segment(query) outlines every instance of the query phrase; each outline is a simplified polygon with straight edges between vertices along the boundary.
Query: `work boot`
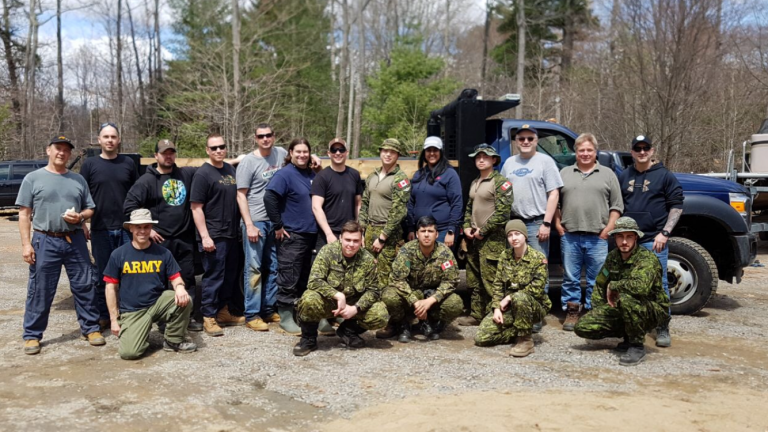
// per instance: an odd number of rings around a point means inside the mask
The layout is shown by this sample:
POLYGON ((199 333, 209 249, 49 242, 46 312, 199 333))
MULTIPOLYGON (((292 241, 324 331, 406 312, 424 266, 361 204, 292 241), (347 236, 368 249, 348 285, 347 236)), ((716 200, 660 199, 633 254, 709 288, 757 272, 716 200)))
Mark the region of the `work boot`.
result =
POLYGON ((29 340, 25 340, 24 345, 24 353, 28 355, 33 355, 37 354, 41 351, 41 347, 38 339, 30 339, 29 340))
POLYGON ((386 327, 380 330, 375 333, 375 337, 379 339, 388 339, 398 335, 398 331, 399 327, 396 323, 389 322, 386 327))
POLYGON ((509 355, 515 357, 524 357, 535 352, 534 343, 532 339, 532 335, 527 335, 525 336, 518 336, 515 345, 509 350, 509 355))
POLYGON ((477 326, 481 323, 478 320, 471 316, 466 316, 458 318, 457 323, 460 326, 477 326))
POLYGON ((191 317, 187 327, 187 330, 193 332, 198 332, 203 331, 203 324, 191 317))
POLYGON ((300 331, 301 335, 301 340, 293 347, 293 354, 296 356, 305 356, 317 349, 318 323, 302 323, 300 331))
POLYGON ((622 342, 621 342, 615 347, 615 351, 622 352, 627 352, 631 345, 627 337, 625 336, 622 342))
POLYGON ((347 348, 355 349, 365 347, 365 342, 359 334, 359 329, 356 328, 356 322, 349 320, 345 320, 336 330, 336 335, 340 338, 343 345, 347 348))
POLYGON ((288 334, 297 336, 301 335, 302 331, 301 329, 294 320, 292 307, 279 307, 278 311, 280 318, 280 329, 284 332, 288 334))
POLYGON ((204 320, 203 325, 205 333, 209 335, 215 337, 224 335, 223 329, 218 325, 216 318, 210 317, 204 317, 203 320, 204 320))
POLYGON ((244 325, 246 321, 244 316, 236 316, 232 315, 229 311, 228 306, 226 306, 219 311, 216 317, 216 320, 220 326, 235 326, 244 325))
POLYGON ((532 333, 540 333, 542 329, 543 325, 543 320, 533 324, 532 329, 532 333))
POLYGON ((628 349, 628 351, 620 357, 620 365, 627 366, 634 366, 640 363, 645 359, 646 353, 645 348, 643 344, 632 344, 628 349))
POLYGON ((163 349, 164 351, 186 353, 190 353, 196 351, 197 347, 195 343, 187 341, 183 341, 179 343, 174 343, 164 339, 163 349))
POLYGON ((656 329, 657 334, 656 341, 656 347, 671 347, 671 338, 669 330, 669 320, 668 320, 656 329))
POLYGON ((82 338, 88 341, 90 345, 95 346, 102 346, 106 344, 106 342, 104 338, 100 332, 96 331, 88 334, 82 338))
POLYGON ((277 312, 273 312, 273 313, 266 315, 268 316, 263 317, 263 322, 268 323, 272 322, 279 323, 280 321, 280 316, 277 312))
POLYGON ((246 323, 246 327, 252 330, 257 331, 266 331, 270 330, 266 322, 259 317, 257 317, 252 320, 246 323))
POLYGON ((433 325, 432 326, 432 332, 428 337, 429 340, 439 340, 441 336, 440 336, 443 330, 447 327, 445 323, 442 321, 438 321, 433 325))
POLYGON ((337 334, 335 330, 332 326, 328 321, 327 319, 322 319, 319 323, 318 331, 320 335, 327 336, 331 336, 335 334, 337 334))
POLYGON ((573 331, 576 324, 578 322, 580 309, 580 303, 576 302, 567 302, 566 306, 566 310, 567 314, 562 329, 565 331, 573 331))
POLYGON ((406 343, 410 342, 412 334, 411 333, 410 324, 406 322, 402 324, 400 333, 398 337, 398 341, 401 343, 406 343))

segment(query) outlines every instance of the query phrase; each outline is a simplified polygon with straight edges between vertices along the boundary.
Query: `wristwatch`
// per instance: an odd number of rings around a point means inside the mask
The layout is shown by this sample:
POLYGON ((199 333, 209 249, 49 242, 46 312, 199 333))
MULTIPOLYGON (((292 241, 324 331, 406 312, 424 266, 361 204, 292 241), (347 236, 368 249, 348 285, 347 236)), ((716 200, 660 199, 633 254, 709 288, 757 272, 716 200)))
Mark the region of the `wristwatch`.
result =
POLYGON ((448 230, 447 233, 447 235, 454 235, 454 231, 452 230, 448 230))
POLYGON ((662 230, 661 233, 663 235, 666 237, 670 237, 670 232, 666 230, 662 230))
POLYGON ((551 223, 546 221, 542 221, 542 225, 548 228, 552 227, 551 226, 551 223))

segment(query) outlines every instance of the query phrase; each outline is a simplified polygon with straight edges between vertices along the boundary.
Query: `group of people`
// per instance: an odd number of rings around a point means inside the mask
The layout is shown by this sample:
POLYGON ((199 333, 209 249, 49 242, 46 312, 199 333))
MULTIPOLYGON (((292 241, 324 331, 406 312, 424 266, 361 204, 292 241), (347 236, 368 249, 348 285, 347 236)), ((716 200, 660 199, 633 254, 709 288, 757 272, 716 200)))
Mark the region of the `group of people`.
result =
POLYGON ((135 360, 145 352, 153 322, 159 324, 167 351, 192 352, 197 346, 186 337, 186 331, 203 331, 212 337, 225 335, 222 327, 241 325, 255 331, 268 331, 273 321, 286 333, 301 336, 292 353, 303 357, 316 349, 318 335, 337 335, 347 348, 363 347, 362 333, 371 329, 377 338, 394 338, 406 344, 417 332, 434 341, 456 317, 460 326, 479 325, 474 342, 479 346, 514 343, 509 355, 522 358, 534 352, 533 338, 552 305, 547 292, 549 239, 552 226, 560 232, 564 274, 561 305, 567 316, 562 327, 588 339, 623 337, 621 364, 637 364, 645 358, 644 336, 655 328, 657 346, 669 346, 669 297, 666 279, 667 240, 682 212, 682 190, 672 174, 653 160, 652 140, 639 135, 630 146, 635 163, 618 176, 597 162, 597 139, 585 133, 576 140, 576 163, 559 171, 553 159, 537 153, 538 131, 527 124, 517 130, 514 139, 518 153, 503 164, 494 146, 481 143, 471 154, 480 175, 470 185, 466 204, 458 175, 449 164, 439 137, 427 137, 412 179, 398 167, 398 158, 408 154, 398 139, 385 139, 379 147, 381 164, 363 182, 358 171, 346 165, 349 148, 343 138, 332 139, 328 145, 329 166, 324 168, 305 138, 293 139, 286 149, 275 146, 275 133, 268 123, 256 126, 254 152, 229 160, 224 137, 212 133, 206 140, 207 163, 198 168, 176 166, 176 144, 161 139, 155 147, 155 163, 138 179, 132 159, 119 154, 119 127, 107 122, 99 128, 100 157, 87 158, 78 175, 66 169, 74 144, 64 136, 56 136, 47 146, 49 165, 25 177, 18 198, 23 256, 30 273, 24 320, 24 353, 37 355, 62 267, 67 270, 82 335, 92 345, 105 345, 101 331, 108 328, 119 337, 119 356, 135 360), (468 316, 461 317, 465 305, 456 291, 459 281, 457 256, 465 257, 470 304, 468 316), (203 271, 199 310, 195 310, 195 248, 201 256, 203 271), (581 296, 581 269, 587 273, 587 296, 581 296), (617 248, 609 254, 607 238, 613 234, 617 248), (236 294, 242 274, 244 301, 236 294), (86 242, 89 238, 96 266, 92 265, 86 242))

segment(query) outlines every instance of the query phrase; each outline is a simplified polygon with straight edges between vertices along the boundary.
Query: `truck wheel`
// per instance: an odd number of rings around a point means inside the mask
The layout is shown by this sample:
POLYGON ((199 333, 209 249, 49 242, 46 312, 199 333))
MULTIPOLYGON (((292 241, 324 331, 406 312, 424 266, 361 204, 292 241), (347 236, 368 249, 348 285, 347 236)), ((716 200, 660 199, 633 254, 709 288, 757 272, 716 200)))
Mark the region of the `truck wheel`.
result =
POLYGON ((692 240, 680 237, 674 237, 669 239, 668 245, 669 249, 669 255, 667 272, 671 304, 671 310, 673 314, 688 315, 698 312, 706 305, 712 295, 717 290, 718 274, 716 265, 711 255, 701 246, 692 240))

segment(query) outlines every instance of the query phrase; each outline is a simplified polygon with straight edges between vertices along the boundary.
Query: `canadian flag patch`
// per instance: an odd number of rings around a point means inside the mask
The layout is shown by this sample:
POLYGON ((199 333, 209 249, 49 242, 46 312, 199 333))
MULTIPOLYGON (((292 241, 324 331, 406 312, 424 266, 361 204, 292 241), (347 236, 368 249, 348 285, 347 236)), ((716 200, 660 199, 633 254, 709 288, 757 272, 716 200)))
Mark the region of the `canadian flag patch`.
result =
POLYGON ((397 184, 400 189, 402 189, 408 186, 409 184, 409 183, 408 179, 405 179, 403 180, 397 184))
POLYGON ((451 260, 444 262, 441 266, 442 270, 444 271, 454 266, 454 264, 452 260, 451 260))
POLYGON ((512 185, 511 182, 508 181, 503 184, 502 184, 501 188, 503 191, 507 191, 512 185))

